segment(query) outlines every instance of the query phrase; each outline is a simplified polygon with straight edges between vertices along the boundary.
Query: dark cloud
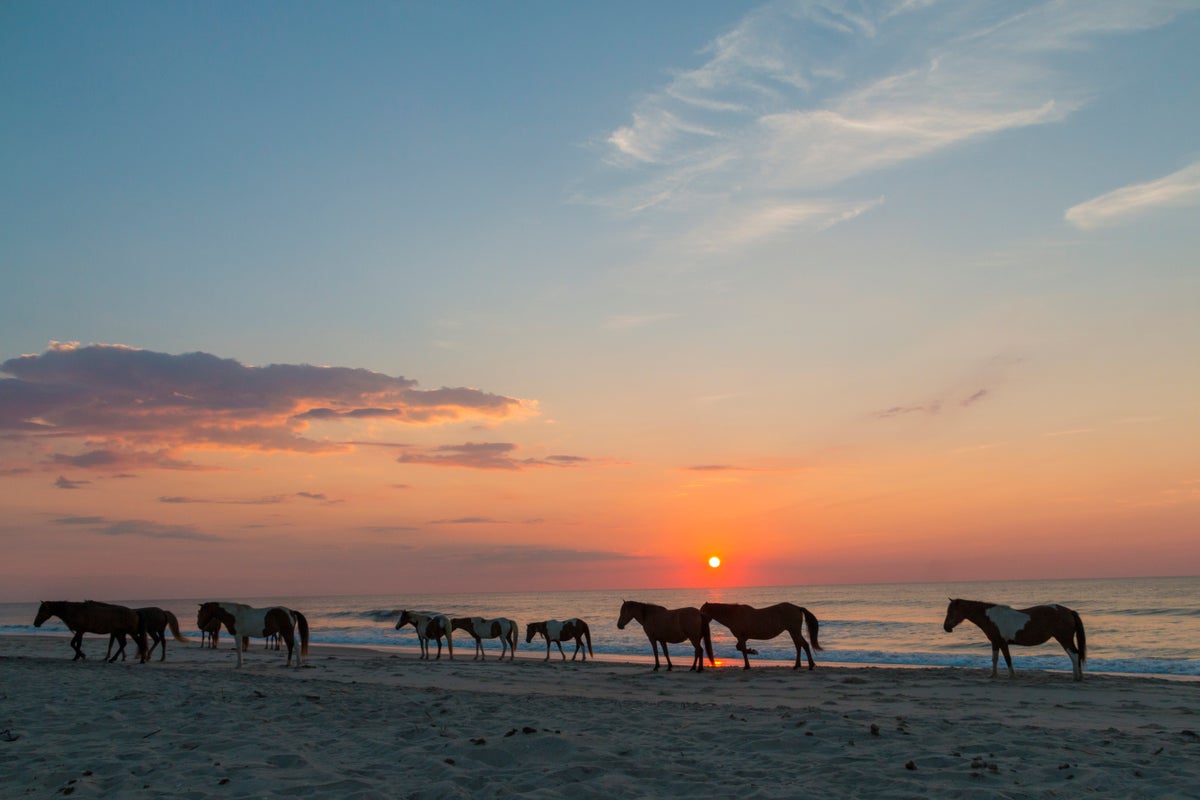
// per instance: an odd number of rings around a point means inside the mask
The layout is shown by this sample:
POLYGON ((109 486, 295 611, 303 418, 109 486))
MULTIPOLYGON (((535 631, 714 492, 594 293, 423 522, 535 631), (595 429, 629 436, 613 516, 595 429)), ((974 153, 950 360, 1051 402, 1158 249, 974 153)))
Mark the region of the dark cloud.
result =
POLYGON ((78 489, 91 483, 91 481, 85 480, 72 480, 61 475, 53 482, 56 488, 69 490, 78 489))
POLYGON ((461 525, 484 524, 498 524, 503 521, 484 517, 461 517, 459 518, 432 520, 428 523, 435 525, 461 525))
POLYGON ((637 560, 643 557, 624 553, 608 551, 579 550, 567 548, 550 548, 535 546, 500 546, 491 548, 474 548, 458 557, 457 561, 485 564, 526 565, 562 565, 574 563, 588 563, 637 560))
POLYGON ((53 520, 54 524, 85 527, 91 528, 91 532, 98 535, 118 537, 128 536, 155 539, 168 539, 202 541, 221 541, 223 537, 202 533, 192 525, 174 525, 134 519, 126 520, 112 520, 99 516, 72 516, 53 520))
POLYGON ((270 505, 282 503, 286 500, 285 496, 278 495, 259 498, 241 499, 209 499, 184 496, 160 496, 157 502, 169 504, 210 504, 233 505, 270 505))
MULTIPOLYGON (((418 389, 414 380, 353 368, 281 364, 256 367, 201 352, 174 355, 116 345, 53 344, 45 353, 10 359, 0 364, 0 373, 12 376, 0 380, 0 432, 31 437, 69 437, 107 440, 107 446, 70 457, 101 469, 128 462, 127 450, 166 450, 199 445, 268 451, 319 452, 346 450, 351 445, 306 436, 310 422, 385 418, 401 423, 426 424, 483 418, 498 420, 530 414, 531 406, 519 400, 470 388, 418 389)), ((160 458, 145 466, 168 466, 160 458)))
POLYGON ((523 459, 514 458, 512 454, 519 448, 513 443, 479 443, 469 442, 458 445, 446 445, 419 452, 404 453, 396 459, 401 463, 492 470, 519 470, 527 468, 548 467, 568 468, 589 460, 584 458, 564 455, 557 455, 542 459, 531 458, 523 459))
MULTIPOLYGON (((54 454, 50 459, 50 463, 86 469, 124 469, 132 467, 180 470, 211 470, 212 468, 204 467, 172 457, 165 452, 118 451, 111 449, 97 449, 76 455, 54 454)), ((113 477, 131 477, 127 473, 113 477)))
POLYGON ((323 501, 327 499, 326 495, 322 493, 314 493, 306 491, 296 492, 296 496, 302 498, 323 501))
POLYGON ((906 406, 894 406, 881 411, 875 412, 874 416, 883 419, 914 414, 925 414, 934 415, 939 413, 941 409, 941 403, 936 401, 926 404, 921 404, 906 406))

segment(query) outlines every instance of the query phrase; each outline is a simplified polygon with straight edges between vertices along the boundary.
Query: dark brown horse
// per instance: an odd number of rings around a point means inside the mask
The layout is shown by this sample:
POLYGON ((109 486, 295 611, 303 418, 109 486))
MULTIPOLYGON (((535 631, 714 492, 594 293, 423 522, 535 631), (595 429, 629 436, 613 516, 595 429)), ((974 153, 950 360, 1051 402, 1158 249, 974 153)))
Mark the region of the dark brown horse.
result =
MULTIPOLYGON (((141 631, 149 637, 148 642, 152 642, 144 658, 148 661, 155 648, 162 644, 162 651, 159 662, 165 661, 166 649, 166 631, 169 626, 176 641, 186 643, 191 641, 183 636, 180 630, 178 620, 172 612, 158 607, 145 607, 134 609, 140 619, 141 631)), ((115 633, 110 636, 108 651, 105 656, 111 655, 113 643, 119 639, 115 633)), ((117 653, 124 660, 123 646, 117 653)))
POLYGON ((42 601, 34 621, 34 626, 39 627, 52 616, 58 617, 74 634, 70 643, 76 654, 73 660, 87 659, 80 646, 84 633, 110 634, 121 644, 118 653, 107 660, 111 663, 123 654, 127 635, 133 638, 138 647, 139 659, 143 662, 147 660, 146 639, 136 612, 128 607, 93 601, 76 602, 66 601, 42 601))
POLYGON ((282 638, 287 647, 287 665, 291 664, 294 652, 296 652, 296 668, 300 667, 308 653, 309 631, 307 619, 301 612, 281 606, 257 608, 243 604, 230 602, 207 602, 200 605, 197 620, 197 628, 203 631, 208 630, 213 620, 217 620, 228 628, 235 638, 238 660, 237 667, 243 667, 243 653, 248 647, 249 637, 262 638, 277 634, 282 638), (297 651, 297 630, 299 634, 299 647, 297 651))
POLYGON ((688 607, 671 610, 659 605, 635 601, 623 601, 616 626, 623 630, 632 619, 639 622, 651 644, 655 659, 654 672, 660 669, 658 647, 660 643, 669 671, 673 669, 667 644, 689 641, 694 648, 694 657, 690 671, 703 672, 704 643, 711 664, 715 666, 709 617, 694 607, 688 607))
POLYGON ((964 620, 969 620, 980 628, 988 638, 992 647, 992 678, 998 677, 998 654, 1003 653, 1011 679, 1015 675, 1008 645, 1034 646, 1042 644, 1053 638, 1064 648, 1072 663, 1073 680, 1082 681, 1082 667, 1086 657, 1086 637, 1082 620, 1076 611, 1060 605, 1043 605, 1017 610, 1005 605, 961 599, 950 599, 943 627, 949 633, 964 620))
POLYGON ((759 609, 748 605, 709 602, 702 605, 700 611, 714 620, 730 629, 737 641, 736 649, 744 655, 744 669, 750 669, 749 654, 757 654, 757 650, 747 648, 746 643, 748 639, 763 640, 773 639, 785 631, 789 633, 796 648, 796 658, 794 669, 802 667, 801 652, 807 655, 809 671, 815 668, 812 651, 822 649, 818 642, 819 623, 816 617, 805 608, 786 602, 759 609), (803 624, 807 624, 812 640, 812 650, 803 635, 803 624))
MULTIPOLYGON (((222 625, 221 621, 213 617, 205 626, 201 628, 201 637, 202 635, 201 647, 210 646, 213 650, 217 649, 222 625)), ((232 630, 228 629, 231 634, 232 630)))
POLYGON ((564 621, 550 620, 528 623, 527 628, 526 642, 531 643, 535 634, 540 634, 546 638, 546 661, 550 658, 550 643, 556 644, 564 661, 565 657, 561 643, 565 640, 574 640, 576 646, 572 661, 580 654, 586 640, 586 649, 582 653, 582 661, 586 661, 588 654, 593 655, 589 624, 575 617, 564 621))
POLYGON ((476 659, 486 660, 481 640, 499 638, 502 643, 502 652, 500 657, 502 661, 506 652, 511 652, 510 661, 515 659, 515 653, 518 641, 518 632, 517 625, 512 619, 504 618, 486 619, 478 616, 469 618, 451 618, 452 630, 462 630, 474 638, 476 646, 476 659))

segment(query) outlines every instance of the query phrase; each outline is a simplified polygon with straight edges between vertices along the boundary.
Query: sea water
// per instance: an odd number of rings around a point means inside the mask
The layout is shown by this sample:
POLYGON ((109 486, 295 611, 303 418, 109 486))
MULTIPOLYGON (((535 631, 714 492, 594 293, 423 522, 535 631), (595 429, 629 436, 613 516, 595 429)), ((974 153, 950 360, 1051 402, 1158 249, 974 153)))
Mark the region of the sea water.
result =
MULTIPOLYGON (((396 594, 361 596, 265 597, 106 600, 134 607, 155 605, 175 611, 186 634, 199 640, 194 617, 198 601, 233 600, 259 606, 281 604, 303 611, 310 624, 312 642, 385 648, 416 646, 413 628, 393 629, 402 609, 432 610, 454 616, 508 617, 517 621, 521 630, 520 652, 545 653, 545 640, 523 641, 528 621, 577 617, 590 623, 594 652, 605 657, 640 661, 649 656, 649 644, 636 621, 619 631, 615 625, 623 598, 655 603, 672 608, 712 602, 739 602, 761 607, 785 600, 808 608, 819 618, 819 663, 990 668, 991 649, 983 633, 968 621, 949 634, 941 627, 949 598, 977 599, 1020 607, 1049 603, 1064 604, 1080 613, 1087 631, 1087 672, 1200 676, 1200 577, 868 585, 748 587, 744 588, 446 594, 396 594)), ((56 617, 39 629, 32 626, 38 603, 0 603, 0 634, 64 635, 66 630, 56 617)), ((1065 670, 1071 667, 1063 650, 1053 641, 1037 648, 1012 647, 1015 668, 1065 670)), ((749 644, 760 652, 751 662, 792 663, 796 652, 787 634, 774 640, 749 644)), ((741 658, 727 629, 714 621, 712 628, 715 653, 725 666, 741 666, 741 658)), ((672 648, 676 663, 690 664, 691 654, 687 643, 672 648)), ((459 653, 474 651, 468 637, 460 631, 455 639, 459 653)), ((499 654, 499 642, 484 640, 489 657, 499 654)), ((575 645, 564 645, 569 659, 575 645)))

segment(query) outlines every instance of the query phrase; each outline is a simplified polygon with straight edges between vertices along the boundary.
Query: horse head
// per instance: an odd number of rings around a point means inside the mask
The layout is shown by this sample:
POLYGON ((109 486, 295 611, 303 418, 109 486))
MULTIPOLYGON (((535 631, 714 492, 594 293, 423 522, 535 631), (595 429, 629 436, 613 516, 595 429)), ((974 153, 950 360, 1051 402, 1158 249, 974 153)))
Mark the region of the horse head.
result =
POLYGON ((530 622, 526 628, 526 643, 532 643, 535 633, 540 633, 544 636, 546 636, 546 627, 545 622, 530 622))
POLYGON ((622 602, 617 624, 617 628, 623 630, 635 615, 635 602, 626 600, 622 602))
POLYGON ((43 600, 40 604, 37 614, 33 623, 35 627, 41 627, 43 623, 53 615, 51 604, 43 600))
POLYGON ((400 617, 395 626, 395 630, 399 630, 404 626, 415 622, 415 618, 413 614, 407 610, 402 610, 400 617))
POLYGON ((965 619, 966 610, 960 600, 954 599, 950 599, 943 627, 946 632, 952 632, 956 626, 965 619))

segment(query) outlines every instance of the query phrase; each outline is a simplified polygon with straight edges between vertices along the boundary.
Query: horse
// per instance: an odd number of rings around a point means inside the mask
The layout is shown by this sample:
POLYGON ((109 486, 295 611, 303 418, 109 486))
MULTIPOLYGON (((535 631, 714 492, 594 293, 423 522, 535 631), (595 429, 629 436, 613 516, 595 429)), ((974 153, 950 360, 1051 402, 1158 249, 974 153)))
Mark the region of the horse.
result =
POLYGON ((716 666, 711 639, 710 619, 696 608, 688 607, 671 610, 659 605, 627 600, 622 603, 617 624, 622 631, 631 620, 639 622, 651 644, 655 659, 654 672, 660 669, 658 650, 660 642, 669 672, 673 669, 667 644, 689 641, 694 648, 694 657, 690 671, 703 672, 704 651, 700 643, 706 647, 711 666, 716 666))
POLYGON ((296 642, 296 629, 299 629, 300 648, 296 656, 296 668, 301 668, 303 659, 308 656, 309 630, 307 619, 301 612, 281 606, 258 608, 239 603, 210 601, 200 604, 197 620, 197 627, 203 631, 208 630, 213 620, 217 620, 228 628, 235 639, 238 658, 237 669, 243 666, 243 651, 247 648, 249 637, 263 638, 276 633, 282 637, 287 647, 288 655, 286 666, 291 664, 296 642))
POLYGON ((943 627, 946 632, 950 632, 965 619, 977 625, 989 639, 992 649, 992 678, 998 677, 998 654, 1003 653, 1011 679, 1015 675, 1008 645, 1034 646, 1043 644, 1053 637, 1064 649, 1072 662, 1073 681, 1083 681, 1082 667, 1086 657, 1086 636, 1084 626, 1078 613, 1071 609, 1057 604, 1035 606, 1018 610, 1005 605, 962 599, 950 599, 943 627))
POLYGON ((564 661, 565 657, 561 643, 565 640, 574 639, 576 647, 572 657, 573 662, 580 653, 586 639, 586 649, 582 654, 582 661, 586 662, 587 655, 594 655, 592 648, 590 629, 587 623, 577 618, 572 618, 564 621, 550 620, 528 623, 526 627, 526 642, 531 643, 535 634, 540 634, 546 638, 546 662, 550 657, 550 646, 552 642, 557 646, 564 661))
POLYGON ((421 653, 420 658, 428 660, 429 656, 429 639, 435 640, 437 646, 437 654, 434 660, 440 660, 442 648, 441 639, 445 636, 450 660, 453 659, 452 631, 453 627, 449 617, 438 613, 402 610, 401 615, 395 626, 396 631, 411 623, 417 635, 421 653))
POLYGON ((463 630, 474 638, 476 646, 476 658, 486 660, 481 640, 485 638, 491 639, 498 638, 502 641, 502 652, 500 657, 502 661, 506 652, 511 652, 510 661, 515 659, 515 655, 518 639, 518 630, 517 625, 513 620, 505 618, 487 619, 479 617, 469 618, 451 618, 452 630, 463 630))
MULTIPOLYGON (((178 620, 172 612, 158 607, 141 607, 133 610, 139 615, 142 632, 150 637, 148 641, 153 641, 144 657, 148 661, 155 648, 162 644, 161 661, 165 661, 166 651, 166 631, 169 626, 175 640, 186 643, 191 641, 181 634, 178 620)), ((113 643, 118 639, 117 634, 110 634, 109 649, 110 654, 113 643)), ((124 660, 123 645, 117 654, 124 660)))
POLYGON ((743 654, 745 670, 751 669, 748 654, 758 654, 758 650, 747 648, 746 643, 748 639, 765 640, 773 639, 785 631, 789 633, 796 648, 796 659, 793 669, 798 671, 802 667, 801 650, 807 655, 809 671, 815 668, 812 651, 824 649, 818 643, 819 622, 814 614, 805 608, 786 602, 759 609, 745 604, 708 603, 702 604, 700 612, 728 628, 737 640, 736 649, 743 654), (806 622, 812 640, 812 650, 803 635, 803 627, 806 622))
POLYGON ((81 644, 84 633, 109 634, 116 637, 120 644, 118 654, 106 659, 112 664, 123 653, 127 634, 137 643, 140 662, 147 661, 146 639, 136 612, 128 607, 92 601, 77 602, 65 601, 42 601, 34 620, 34 626, 39 627, 52 616, 57 616, 74 634, 70 643, 75 652, 74 660, 87 659, 81 648, 81 644))
POLYGON ((218 643, 222 624, 220 620, 214 617, 201 630, 201 649, 208 645, 214 650, 218 648, 218 643))

